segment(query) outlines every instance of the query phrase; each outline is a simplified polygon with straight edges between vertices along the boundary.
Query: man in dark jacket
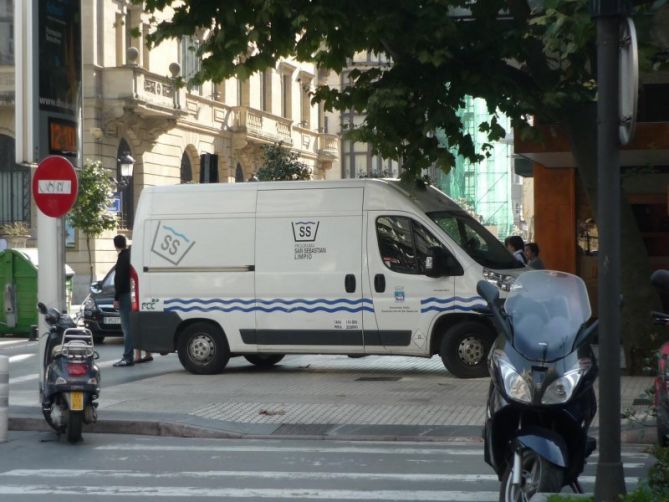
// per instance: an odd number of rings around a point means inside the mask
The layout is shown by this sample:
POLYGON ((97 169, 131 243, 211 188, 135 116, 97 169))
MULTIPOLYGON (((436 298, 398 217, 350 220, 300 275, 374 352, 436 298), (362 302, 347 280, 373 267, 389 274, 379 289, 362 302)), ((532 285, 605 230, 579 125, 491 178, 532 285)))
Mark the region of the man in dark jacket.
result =
POLYGON ((124 337, 124 351, 122 359, 113 365, 117 367, 131 366, 134 364, 133 357, 133 344, 130 331, 130 312, 131 308, 130 287, 130 252, 127 248, 127 244, 125 236, 121 235, 114 236, 114 245, 118 255, 115 270, 114 283, 115 289, 115 293, 113 305, 119 311, 122 329, 124 337))

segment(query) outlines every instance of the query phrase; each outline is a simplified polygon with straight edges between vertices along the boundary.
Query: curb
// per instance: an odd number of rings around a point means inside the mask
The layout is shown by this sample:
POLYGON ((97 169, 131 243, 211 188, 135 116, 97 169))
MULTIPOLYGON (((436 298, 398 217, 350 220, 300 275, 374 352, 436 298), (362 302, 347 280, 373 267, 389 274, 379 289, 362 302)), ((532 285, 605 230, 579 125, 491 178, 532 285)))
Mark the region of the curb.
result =
MULTIPOLYGON (((390 434, 386 433, 376 434, 372 432, 361 434, 275 434, 241 433, 165 420, 104 419, 92 424, 84 424, 83 431, 87 433, 124 434, 135 435, 211 439, 318 440, 344 441, 433 442, 466 443, 483 443, 481 436, 451 435, 442 435, 390 434)), ((46 432, 53 431, 43 418, 27 417, 9 417, 8 429, 14 431, 29 431, 46 432)), ((650 427, 622 430, 620 442, 630 444, 654 444, 656 440, 656 431, 650 427)))
MULTIPOLYGON (((362 434, 358 435, 342 434, 266 434, 240 433, 167 421, 125 420, 110 419, 98 421, 94 424, 84 424, 83 433, 129 434, 135 435, 211 439, 316 440, 351 441, 381 441, 400 442, 404 441, 419 442, 481 443, 483 439, 479 436, 458 436, 454 435, 444 436, 383 434, 362 434)), ((16 431, 28 431, 49 432, 53 430, 43 419, 29 417, 9 417, 9 430, 16 431)))

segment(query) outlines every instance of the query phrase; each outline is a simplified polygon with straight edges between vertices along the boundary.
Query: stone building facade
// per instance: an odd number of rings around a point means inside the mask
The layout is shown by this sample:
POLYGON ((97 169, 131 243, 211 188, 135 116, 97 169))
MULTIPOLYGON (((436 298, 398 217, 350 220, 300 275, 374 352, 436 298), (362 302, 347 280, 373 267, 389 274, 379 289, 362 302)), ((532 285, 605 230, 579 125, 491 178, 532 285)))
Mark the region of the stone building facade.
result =
MULTIPOLYGON (((135 208, 142 189, 147 186, 199 182, 204 168, 207 176, 224 183, 246 181, 263 165, 262 146, 278 142, 295 152, 312 171, 314 179, 332 178, 333 164, 339 157, 339 137, 324 132, 324 117, 319 107, 311 104, 310 93, 319 82, 315 66, 291 60, 282 61, 273 69, 253 75, 247 80, 230 79, 217 84, 209 82, 193 88, 177 88, 176 77, 189 78, 199 65, 193 49, 198 45, 198 39, 169 40, 150 50, 145 43, 149 28, 149 16, 128 0, 82 1, 83 121, 83 158, 99 160, 119 182, 121 230, 131 239, 135 208), (119 159, 129 155, 134 161, 133 177, 122 179, 119 159)), ((85 239, 75 231, 69 242, 67 261, 76 271, 74 299, 79 301, 86 292, 89 279, 85 239)), ((115 261, 110 232, 92 244, 96 277, 103 276, 115 261)), ((0 101, 0 148, 5 136, 11 141, 14 136, 14 112, 11 100, 0 101)), ((30 204, 29 200, 16 201, 0 218, 31 220, 30 211, 18 214, 19 202, 30 204)), ((3 21, 4 4, 11 25, 12 0, 0 0, 0 25, 3 21)), ((0 60, 0 93, 4 71, 0 60)), ((9 164, 9 146, 4 148, 9 164)))

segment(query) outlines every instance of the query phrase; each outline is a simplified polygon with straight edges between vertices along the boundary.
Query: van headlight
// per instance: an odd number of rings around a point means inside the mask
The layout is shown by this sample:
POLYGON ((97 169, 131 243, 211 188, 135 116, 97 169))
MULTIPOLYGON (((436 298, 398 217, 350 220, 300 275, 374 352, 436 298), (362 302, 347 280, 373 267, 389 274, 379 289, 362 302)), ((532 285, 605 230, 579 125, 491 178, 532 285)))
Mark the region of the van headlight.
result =
POLYGON ((574 390, 578 384, 584 372, 582 369, 575 369, 566 373, 549 384, 542 397, 542 404, 550 405, 553 404, 561 404, 567 402, 572 396, 574 390))
POLYGON ((509 398, 519 402, 527 403, 531 403, 532 399, 532 393, 531 384, 523 376, 516 372, 511 363, 500 353, 496 353, 493 357, 497 361, 505 392, 509 398))
POLYGON ((512 275, 504 274, 485 268, 483 270, 483 276, 485 280, 493 284, 497 287, 503 291, 510 291, 511 287, 514 282, 516 277, 512 275))

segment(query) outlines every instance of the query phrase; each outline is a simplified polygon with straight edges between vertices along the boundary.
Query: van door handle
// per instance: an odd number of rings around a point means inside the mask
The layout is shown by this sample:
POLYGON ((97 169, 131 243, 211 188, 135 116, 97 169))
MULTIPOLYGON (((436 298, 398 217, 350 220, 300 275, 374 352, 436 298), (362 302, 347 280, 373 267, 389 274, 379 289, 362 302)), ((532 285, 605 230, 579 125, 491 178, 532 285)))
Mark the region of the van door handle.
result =
POLYGON ((356 282, 355 275, 353 274, 347 274, 345 277, 345 286, 346 292, 350 293, 354 293, 356 289, 356 282))
POLYGON ((374 279, 374 283, 375 291, 379 293, 381 293, 385 292, 386 287, 385 276, 382 274, 377 274, 374 279))

